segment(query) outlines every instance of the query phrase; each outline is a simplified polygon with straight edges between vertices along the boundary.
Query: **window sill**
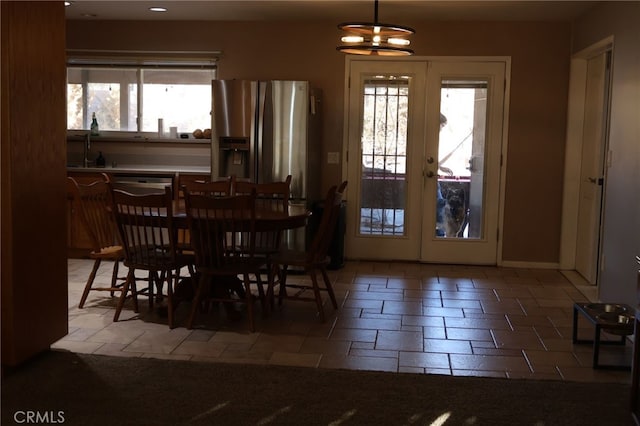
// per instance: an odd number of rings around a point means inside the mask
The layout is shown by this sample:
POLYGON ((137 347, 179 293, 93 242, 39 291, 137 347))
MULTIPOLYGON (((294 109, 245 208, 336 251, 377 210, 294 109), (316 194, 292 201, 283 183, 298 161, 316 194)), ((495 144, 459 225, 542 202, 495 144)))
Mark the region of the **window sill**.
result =
MULTIPOLYGON (((197 139, 190 135, 189 138, 168 138, 170 137, 161 138, 150 135, 128 134, 122 134, 118 135, 117 132, 111 132, 108 134, 103 134, 96 136, 91 136, 91 142, 98 142, 123 143, 178 143, 182 144, 186 143, 193 144, 210 144, 212 139, 197 139)), ((76 141, 84 141, 88 132, 72 131, 67 132, 67 142, 76 141)))

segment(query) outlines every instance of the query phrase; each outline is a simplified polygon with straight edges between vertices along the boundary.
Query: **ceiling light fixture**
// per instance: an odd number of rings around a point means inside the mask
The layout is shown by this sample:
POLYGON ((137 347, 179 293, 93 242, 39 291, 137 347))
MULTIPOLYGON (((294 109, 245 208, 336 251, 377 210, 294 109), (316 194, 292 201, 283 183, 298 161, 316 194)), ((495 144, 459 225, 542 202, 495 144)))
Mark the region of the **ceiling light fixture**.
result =
POLYGON ((347 54, 390 56, 400 56, 411 55, 415 52, 408 48, 410 41, 407 37, 415 33, 415 30, 409 27, 392 24, 378 23, 378 0, 375 0, 374 7, 374 18, 373 23, 369 22, 348 22, 339 24, 338 28, 347 34, 341 38, 343 45, 336 47, 337 50, 347 54))
POLYGON ((153 12, 166 12, 167 10, 166 8, 162 7, 150 7, 149 10, 153 12))
POLYGON ((65 7, 67 7, 71 5, 72 4, 71 1, 65 1, 64 4, 65 7))

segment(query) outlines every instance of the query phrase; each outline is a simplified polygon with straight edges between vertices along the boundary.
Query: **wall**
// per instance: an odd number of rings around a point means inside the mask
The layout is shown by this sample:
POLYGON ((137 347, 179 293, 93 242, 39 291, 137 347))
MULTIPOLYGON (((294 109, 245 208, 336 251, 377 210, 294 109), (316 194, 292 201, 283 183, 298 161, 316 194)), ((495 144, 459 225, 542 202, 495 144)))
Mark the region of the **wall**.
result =
POLYGON ((612 155, 611 167, 607 170, 605 192, 602 254, 605 260, 605 267, 600 276, 599 295, 601 300, 625 302, 636 306, 636 286, 637 268, 635 256, 640 254, 640 179, 640 2, 605 2, 575 22, 572 52, 577 52, 613 34, 614 40, 609 145, 612 155))
MULTIPOLYGON (((506 179, 506 195, 502 258, 507 261, 521 262, 558 263, 559 250, 570 47, 570 25, 566 23, 514 22, 430 22, 417 20, 402 23, 416 28, 417 32, 411 41, 417 56, 480 56, 489 55, 512 56, 509 138, 506 179)), ((335 22, 187 22, 67 21, 67 48, 85 49, 184 50, 221 50, 223 54, 219 69, 219 79, 302 79, 323 90, 323 168, 322 175, 323 191, 341 175, 341 165, 326 165, 327 152, 342 151, 345 58, 335 49, 340 37, 335 22)))
POLYGON ((3 2, 1 4, 2 85, 1 158, 1 241, 2 367, 16 365, 42 351, 66 334, 68 329, 66 235, 66 202, 65 139, 66 105, 65 84, 66 74, 64 49, 65 37, 64 7, 62 2, 3 2))

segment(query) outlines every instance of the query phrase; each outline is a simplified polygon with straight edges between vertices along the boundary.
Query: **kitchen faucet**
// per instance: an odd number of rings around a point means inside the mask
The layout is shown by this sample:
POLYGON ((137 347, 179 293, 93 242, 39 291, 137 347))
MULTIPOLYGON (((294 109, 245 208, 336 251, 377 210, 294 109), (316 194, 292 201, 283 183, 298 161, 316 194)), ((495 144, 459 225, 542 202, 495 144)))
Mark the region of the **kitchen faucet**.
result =
POLYGON ((83 160, 83 167, 86 167, 85 168, 89 166, 89 162, 88 155, 91 148, 91 143, 90 132, 87 132, 84 139, 83 160))

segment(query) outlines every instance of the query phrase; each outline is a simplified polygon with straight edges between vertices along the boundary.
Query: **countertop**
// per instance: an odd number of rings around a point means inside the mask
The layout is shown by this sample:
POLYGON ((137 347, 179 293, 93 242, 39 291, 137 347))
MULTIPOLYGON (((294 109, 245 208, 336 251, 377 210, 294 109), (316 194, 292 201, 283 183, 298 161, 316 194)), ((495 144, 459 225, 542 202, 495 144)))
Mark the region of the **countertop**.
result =
POLYGON ((82 167, 70 165, 66 167, 68 172, 89 173, 110 173, 115 175, 124 174, 151 175, 163 175, 179 173, 190 174, 210 174, 210 167, 185 166, 167 165, 152 165, 130 164, 120 164, 115 167, 108 165, 105 167, 97 167, 93 166, 87 167, 82 167))

